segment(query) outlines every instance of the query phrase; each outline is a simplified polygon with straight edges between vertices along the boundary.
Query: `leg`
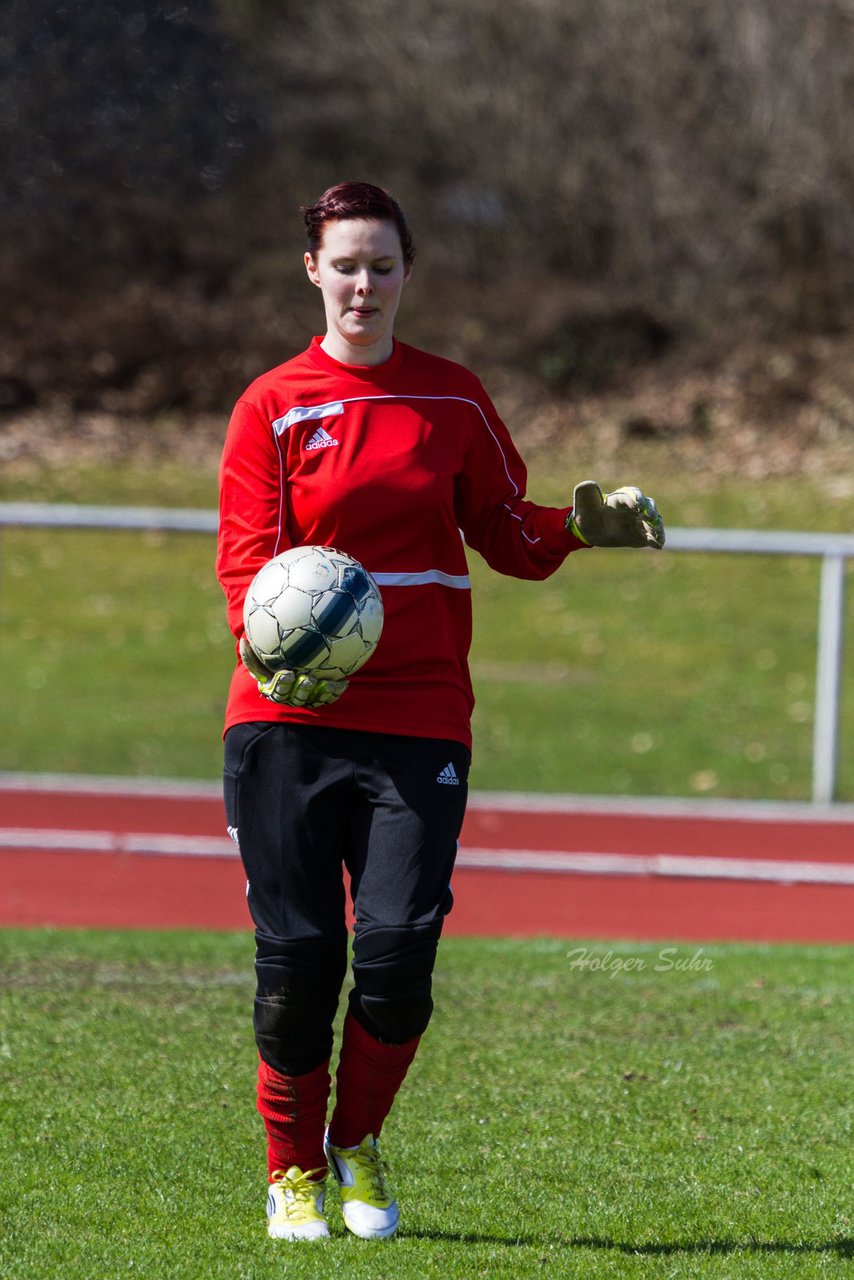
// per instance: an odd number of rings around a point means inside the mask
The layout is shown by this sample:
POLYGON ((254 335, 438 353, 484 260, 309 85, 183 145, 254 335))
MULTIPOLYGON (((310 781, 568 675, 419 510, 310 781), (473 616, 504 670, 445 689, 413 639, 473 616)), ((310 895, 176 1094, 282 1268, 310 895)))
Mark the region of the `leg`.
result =
POLYGON ((355 984, 351 994, 337 1079, 337 1100, 330 1127, 330 1141, 341 1146, 357 1145, 368 1132, 377 1137, 432 1014, 432 972, 444 917, 453 902, 449 885, 465 806, 469 756, 462 744, 374 735, 374 758, 361 763, 357 772, 364 800, 356 812, 349 865, 356 916, 353 969, 355 984))
POLYGON ((327 1135, 326 1155, 339 1183, 345 1223, 352 1233, 371 1240, 396 1234, 399 1210, 386 1184, 376 1140, 415 1053, 432 1011, 431 978, 441 926, 452 901, 449 885, 465 804, 469 754, 460 744, 375 735, 371 760, 361 761, 357 772, 364 799, 355 817, 349 865, 356 918, 353 967, 355 982, 345 1023, 337 1080, 337 1101, 327 1135))
POLYGON ((322 1140, 330 1085, 328 1065, 332 1041, 332 1024, 346 967, 346 935, 342 867, 352 769, 322 749, 305 732, 280 724, 235 725, 226 736, 225 788, 228 823, 237 835, 248 879, 247 900, 256 928, 256 966, 255 1031, 259 1054, 258 1105, 267 1129, 269 1173, 295 1165, 304 1170, 325 1167, 322 1140))

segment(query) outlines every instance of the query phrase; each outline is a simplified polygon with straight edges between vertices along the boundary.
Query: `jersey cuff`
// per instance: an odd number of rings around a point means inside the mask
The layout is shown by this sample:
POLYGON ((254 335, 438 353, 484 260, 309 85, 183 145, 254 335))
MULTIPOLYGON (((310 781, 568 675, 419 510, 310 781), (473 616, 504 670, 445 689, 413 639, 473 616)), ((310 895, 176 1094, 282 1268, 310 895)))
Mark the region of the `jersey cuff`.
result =
POLYGON ((589 544, 578 538, 566 528, 566 522, 573 508, 569 506, 561 509, 544 508, 544 519, 540 531, 541 540, 545 550, 552 555, 564 557, 574 551, 588 548, 589 544))

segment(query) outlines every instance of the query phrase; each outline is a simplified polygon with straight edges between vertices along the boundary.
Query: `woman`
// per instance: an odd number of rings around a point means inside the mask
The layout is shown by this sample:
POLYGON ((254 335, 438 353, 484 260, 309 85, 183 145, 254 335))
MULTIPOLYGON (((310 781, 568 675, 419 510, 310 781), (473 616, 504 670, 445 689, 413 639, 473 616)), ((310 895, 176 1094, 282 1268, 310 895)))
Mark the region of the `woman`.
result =
POLYGON ((396 341, 394 320, 415 253, 402 210, 386 190, 352 181, 332 188, 304 213, 308 232, 307 273, 325 303, 326 331, 305 352, 257 379, 235 406, 221 463, 221 517, 217 566, 240 656, 229 694, 225 739, 225 796, 229 827, 241 850, 257 943, 254 1023, 259 1054, 257 1103, 268 1133, 268 1234, 279 1239, 320 1239, 329 1235, 324 1204, 327 1165, 339 1185, 345 1225, 361 1238, 391 1237, 398 1227, 398 1209, 385 1181, 376 1141, 432 1012, 431 978, 465 805, 473 698, 466 661, 471 633, 470 586, 461 534, 498 571, 523 578, 544 579, 583 545, 663 545, 663 528, 653 503, 633 488, 604 497, 592 482, 576 487, 574 508, 550 509, 525 501, 525 468, 480 382, 462 367, 396 341), (263 563, 291 545, 330 544, 360 559, 382 587, 386 622, 378 650, 348 684, 266 669, 243 636, 242 608, 248 584, 263 563), (349 872, 355 915, 352 986, 337 1066, 335 1107, 325 1134, 332 1028, 348 960, 342 862, 349 872))

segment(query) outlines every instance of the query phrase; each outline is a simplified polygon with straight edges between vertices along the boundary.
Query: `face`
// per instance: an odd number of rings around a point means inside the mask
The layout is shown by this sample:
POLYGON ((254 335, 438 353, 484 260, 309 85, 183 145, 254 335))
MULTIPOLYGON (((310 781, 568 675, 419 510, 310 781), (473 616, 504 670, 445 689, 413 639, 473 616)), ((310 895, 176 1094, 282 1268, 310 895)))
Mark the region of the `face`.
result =
POLYGON ((322 345, 329 355, 345 363, 362 364, 380 363, 390 357, 393 347, 393 328, 403 286, 409 278, 410 267, 404 263, 397 227, 390 221, 348 219, 326 222, 322 242, 316 256, 306 252, 305 263, 309 278, 322 292, 326 316, 327 332, 322 345))

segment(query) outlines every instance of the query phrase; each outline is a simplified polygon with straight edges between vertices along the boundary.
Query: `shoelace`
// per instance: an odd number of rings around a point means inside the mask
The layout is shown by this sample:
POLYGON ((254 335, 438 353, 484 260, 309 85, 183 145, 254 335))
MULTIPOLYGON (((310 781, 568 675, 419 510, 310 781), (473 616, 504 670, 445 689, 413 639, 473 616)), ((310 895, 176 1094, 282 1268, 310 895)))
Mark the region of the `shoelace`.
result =
POLYGON ((353 1155, 354 1162, 366 1173, 370 1182, 372 1194, 379 1200, 390 1200, 385 1182, 384 1173, 378 1149, 369 1146, 359 1148, 353 1155))
POLYGON ((322 1188, 318 1182, 314 1180, 313 1175, 326 1171, 320 1168, 299 1173, 299 1178, 289 1178, 286 1171, 280 1170, 273 1171, 272 1181, 283 1190, 290 1193, 290 1198, 286 1197, 284 1206, 286 1213, 290 1213, 291 1209, 307 1203, 314 1204, 318 1191, 322 1188))

